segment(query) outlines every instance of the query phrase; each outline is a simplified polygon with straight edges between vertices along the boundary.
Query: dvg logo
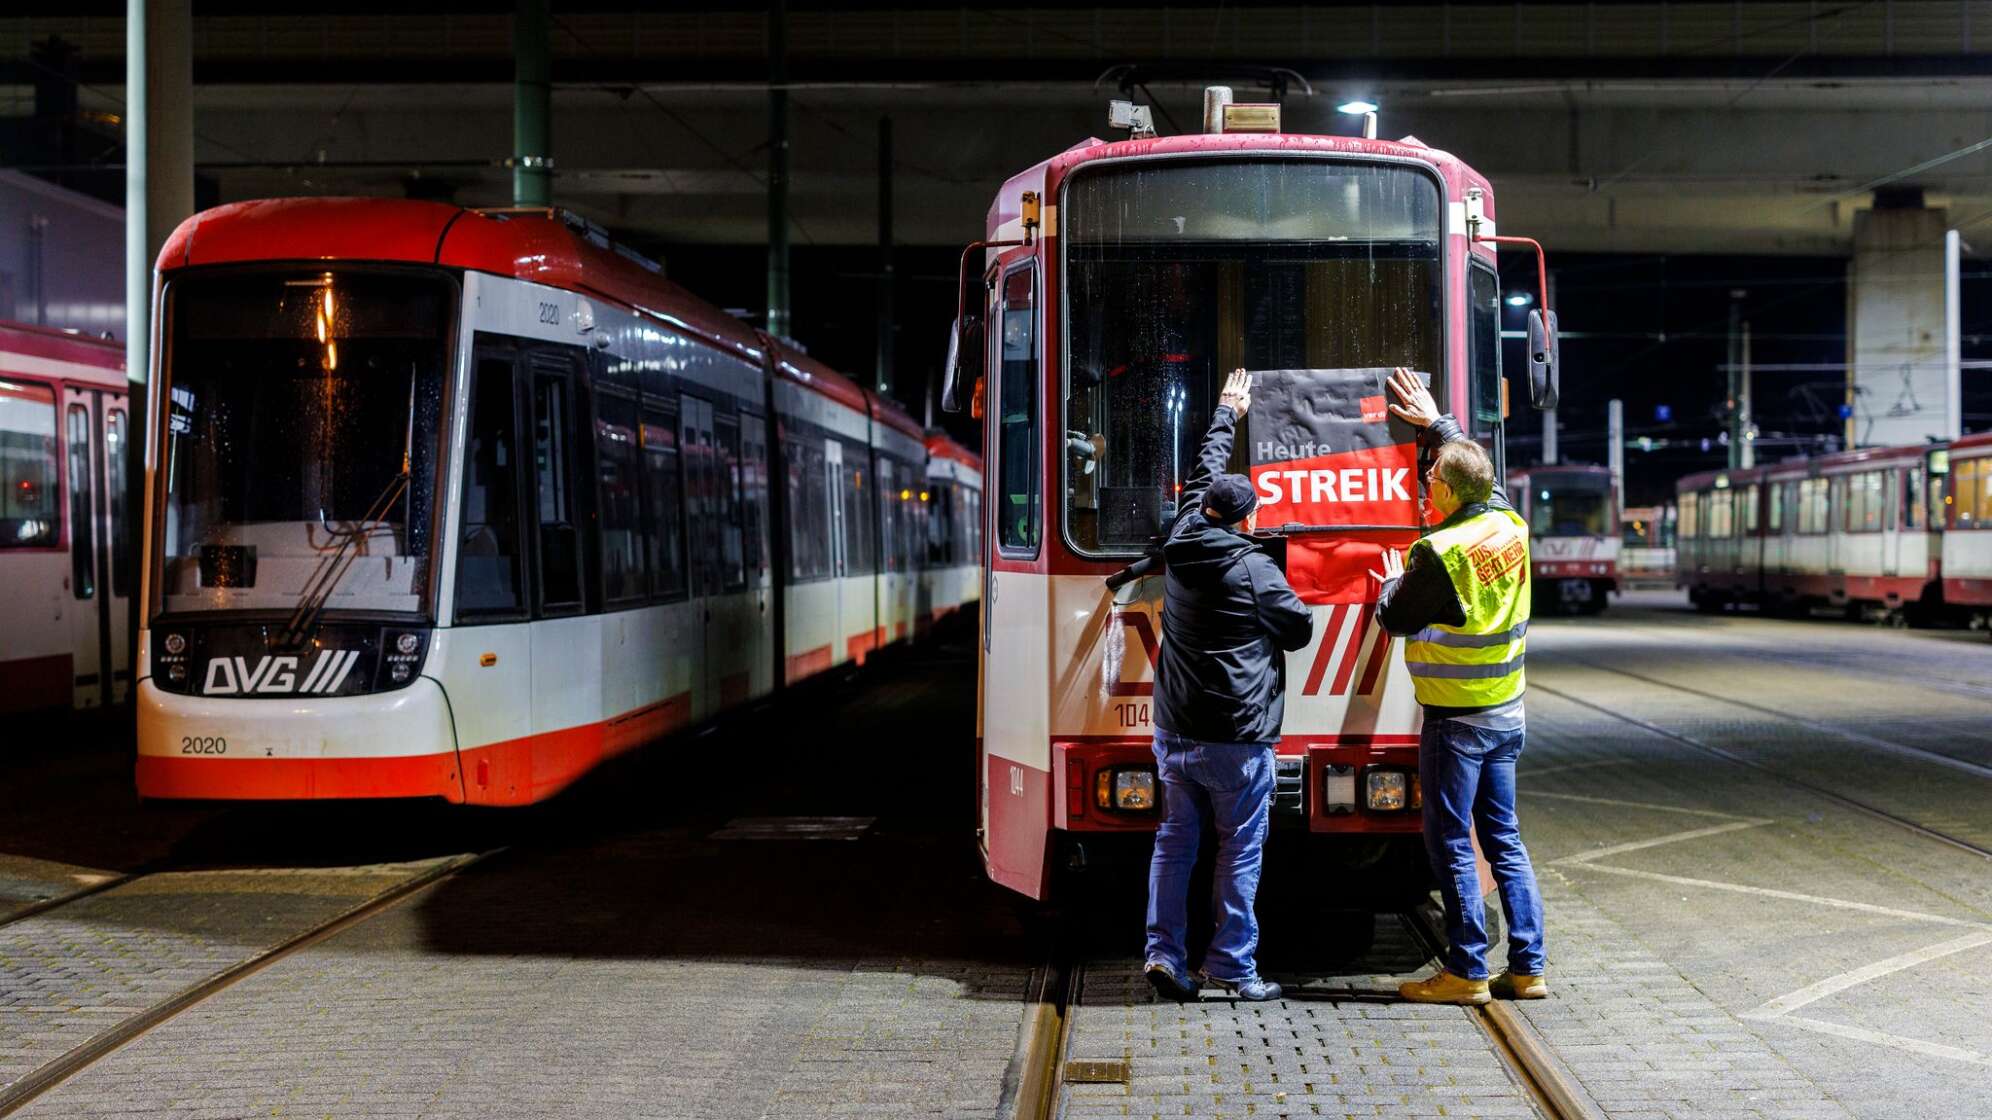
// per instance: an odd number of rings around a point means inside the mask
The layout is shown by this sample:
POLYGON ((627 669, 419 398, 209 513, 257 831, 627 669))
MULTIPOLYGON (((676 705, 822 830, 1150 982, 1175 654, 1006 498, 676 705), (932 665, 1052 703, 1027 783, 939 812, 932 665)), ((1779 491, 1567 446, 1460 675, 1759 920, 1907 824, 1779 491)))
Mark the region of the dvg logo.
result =
POLYGON ((216 658, 209 661, 203 691, 206 695, 249 694, 333 693, 338 689, 352 670, 359 656, 358 651, 327 650, 319 654, 300 685, 296 679, 301 659, 291 655, 266 656, 258 660, 252 670, 244 657, 216 658))

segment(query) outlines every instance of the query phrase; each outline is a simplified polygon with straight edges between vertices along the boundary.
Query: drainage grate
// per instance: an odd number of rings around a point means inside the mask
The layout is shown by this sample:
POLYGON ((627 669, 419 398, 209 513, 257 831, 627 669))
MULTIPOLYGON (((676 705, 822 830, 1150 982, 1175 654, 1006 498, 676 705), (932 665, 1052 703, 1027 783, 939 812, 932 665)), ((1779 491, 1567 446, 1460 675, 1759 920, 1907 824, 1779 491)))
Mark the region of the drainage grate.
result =
POLYGON ((875 823, 876 817, 801 817, 758 817, 736 818, 709 836, 712 840, 855 840, 861 838, 875 823))

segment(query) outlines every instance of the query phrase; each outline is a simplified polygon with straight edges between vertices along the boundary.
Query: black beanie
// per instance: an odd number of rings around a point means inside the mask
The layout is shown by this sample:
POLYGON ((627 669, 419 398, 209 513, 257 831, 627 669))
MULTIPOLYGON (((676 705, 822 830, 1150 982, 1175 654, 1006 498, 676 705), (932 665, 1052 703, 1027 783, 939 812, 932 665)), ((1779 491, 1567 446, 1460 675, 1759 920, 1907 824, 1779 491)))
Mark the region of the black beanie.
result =
POLYGON ((1203 504, 1207 516, 1216 523, 1226 525, 1241 521, 1255 509, 1258 503, 1258 496, 1248 478, 1234 474, 1222 474, 1214 478, 1206 493, 1203 504))

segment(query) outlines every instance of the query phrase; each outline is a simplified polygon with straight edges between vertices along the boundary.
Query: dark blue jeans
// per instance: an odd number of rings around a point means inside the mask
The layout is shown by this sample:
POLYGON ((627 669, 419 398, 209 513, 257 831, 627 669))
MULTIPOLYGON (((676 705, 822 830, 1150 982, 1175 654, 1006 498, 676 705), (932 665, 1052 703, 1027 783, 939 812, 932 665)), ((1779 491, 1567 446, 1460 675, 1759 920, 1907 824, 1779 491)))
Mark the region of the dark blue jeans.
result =
POLYGON ((1484 730, 1454 721, 1426 719, 1421 736, 1420 755, 1424 834, 1428 852, 1442 894, 1449 945, 1446 968, 1457 976, 1479 980, 1489 976, 1484 957, 1489 945, 1471 839, 1475 829, 1498 886, 1509 928, 1508 968, 1518 974, 1541 975, 1544 967, 1542 902, 1532 865, 1521 838, 1515 807, 1515 768, 1524 743, 1525 731, 1499 732, 1484 730))
POLYGON ((1151 864, 1145 959, 1187 971, 1187 895, 1205 821, 1214 825, 1218 845, 1213 886, 1213 914, 1216 928, 1202 967, 1210 977, 1235 982, 1254 979, 1258 926, 1254 909, 1275 779, 1274 750, 1271 744, 1207 743, 1157 728, 1153 745, 1165 813, 1156 834, 1151 864))

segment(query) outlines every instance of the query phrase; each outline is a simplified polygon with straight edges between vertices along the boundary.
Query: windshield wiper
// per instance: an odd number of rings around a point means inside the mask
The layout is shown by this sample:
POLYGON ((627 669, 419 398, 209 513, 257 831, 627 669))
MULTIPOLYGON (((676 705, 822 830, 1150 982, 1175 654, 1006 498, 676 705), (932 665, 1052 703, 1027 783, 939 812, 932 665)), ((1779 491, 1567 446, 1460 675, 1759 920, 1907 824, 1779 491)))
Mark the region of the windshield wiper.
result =
POLYGON ((355 528, 337 529, 325 523, 322 511, 319 522, 329 536, 338 539, 337 547, 321 560, 300 596, 296 607, 278 637, 278 647, 289 649, 299 648, 314 635, 325 605, 357 555, 355 547, 385 523, 385 515, 408 485, 411 477, 404 460, 404 470, 392 477, 355 528))

